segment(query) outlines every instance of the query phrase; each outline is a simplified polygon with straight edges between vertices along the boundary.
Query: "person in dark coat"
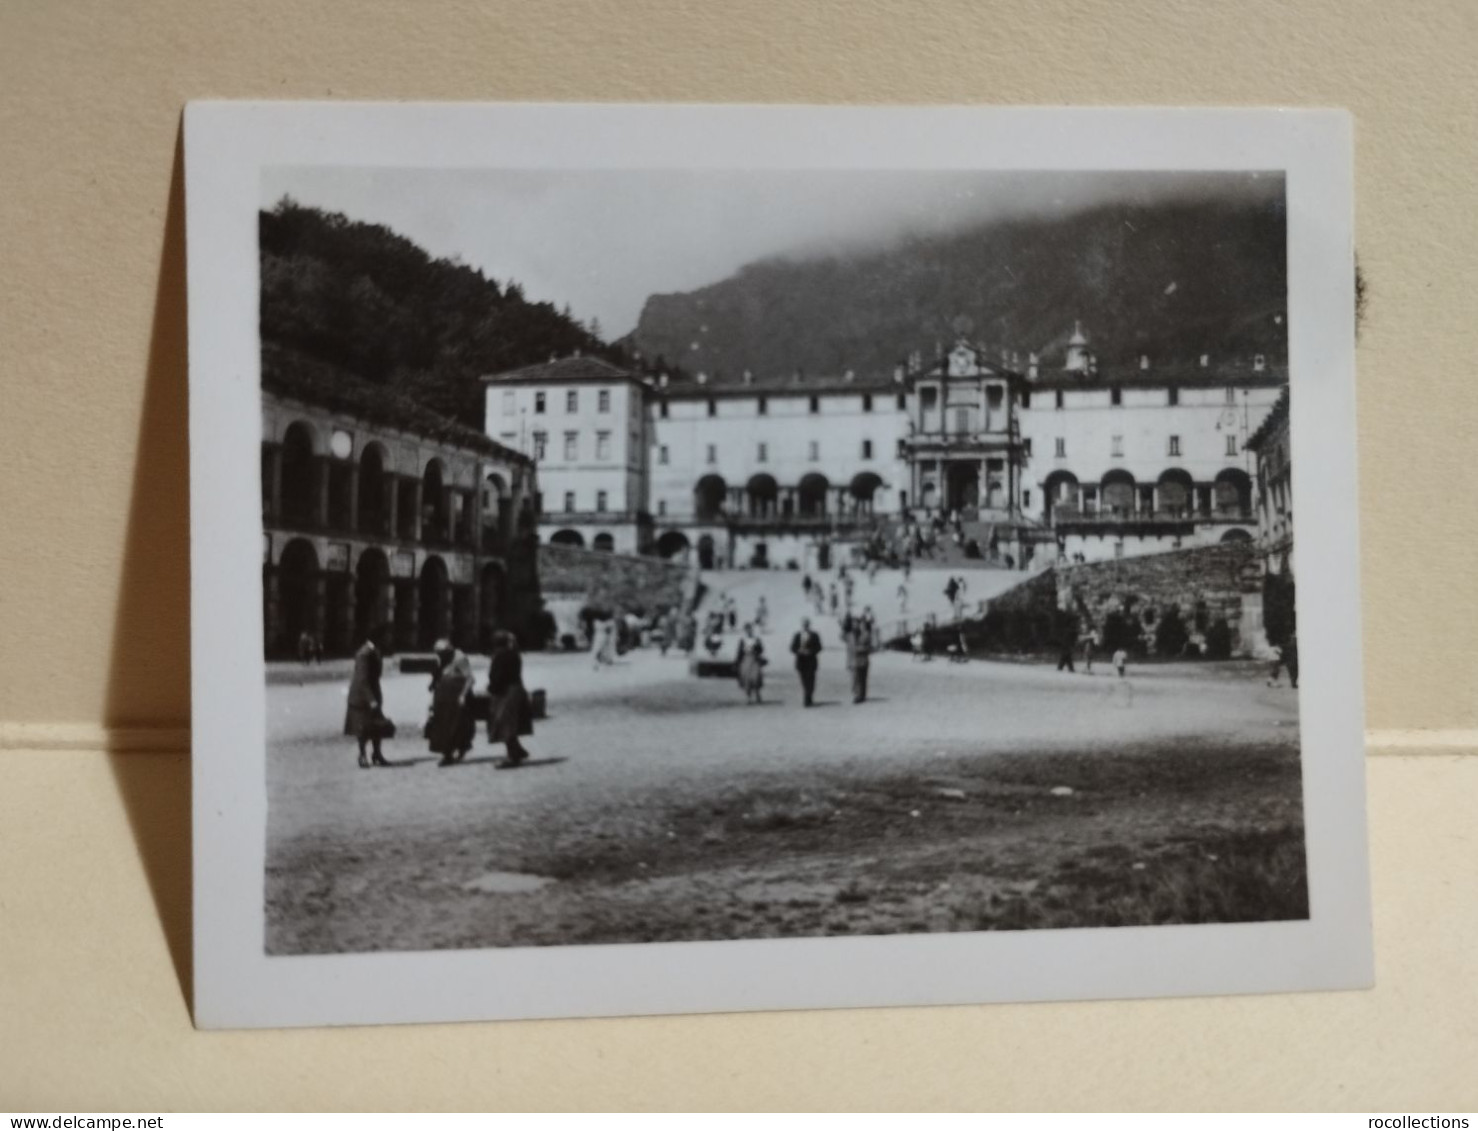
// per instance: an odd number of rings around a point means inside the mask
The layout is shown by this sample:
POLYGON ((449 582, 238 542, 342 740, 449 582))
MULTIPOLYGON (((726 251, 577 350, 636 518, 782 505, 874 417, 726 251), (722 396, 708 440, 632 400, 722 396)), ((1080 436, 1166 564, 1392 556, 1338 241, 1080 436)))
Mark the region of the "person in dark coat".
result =
POLYGON ((373 635, 356 651, 349 687, 343 734, 356 738, 358 745, 358 766, 363 768, 388 765, 381 752, 381 743, 386 727, 386 721, 382 709, 383 699, 381 687, 383 656, 373 635), (372 764, 367 751, 367 744, 372 751, 372 764))
POLYGON ((487 721, 489 743, 506 745, 507 765, 516 766, 528 759, 529 755, 520 742, 520 737, 533 735, 533 715, 531 701, 522 680, 522 658, 516 639, 511 632, 499 631, 493 636, 493 649, 489 669, 487 687, 489 703, 487 721))
POLYGON ((473 672, 469 658, 444 638, 437 642, 434 649, 441 666, 433 680, 431 710, 426 729, 426 737, 431 751, 441 755, 440 765, 450 765, 463 759, 472 746, 476 722, 469 702, 473 685, 473 672))
POLYGON ((816 677, 819 664, 819 653, 822 649, 821 637, 812 629, 809 618, 802 618, 800 630, 792 638, 790 649, 795 657, 795 665, 803 690, 803 707, 809 707, 813 705, 816 677))

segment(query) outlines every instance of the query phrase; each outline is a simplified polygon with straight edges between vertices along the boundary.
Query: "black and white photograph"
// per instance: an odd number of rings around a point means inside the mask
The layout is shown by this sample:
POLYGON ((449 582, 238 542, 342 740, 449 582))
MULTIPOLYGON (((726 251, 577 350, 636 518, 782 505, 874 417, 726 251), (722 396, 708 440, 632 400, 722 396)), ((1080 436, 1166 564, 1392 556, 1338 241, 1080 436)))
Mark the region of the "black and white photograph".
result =
MULTIPOLYGON (((1300 214, 1287 165, 1235 153, 1131 167, 1065 160, 1043 137, 976 162, 942 142, 932 157, 881 162, 862 140, 907 133, 907 122, 855 112, 831 162, 689 151, 698 108, 667 138, 635 108, 605 108, 647 139, 620 162, 580 154, 584 128, 541 133, 552 159, 499 161, 445 130, 435 159, 366 146, 357 162, 287 145, 233 189, 233 230, 253 238, 231 341, 252 343, 229 371, 251 374, 261 481, 236 466, 231 519, 258 544, 260 600, 237 590, 232 615, 257 630, 230 646, 259 672, 261 750, 231 773, 261 798, 247 886, 260 961, 576 952, 615 981, 630 954, 688 954, 660 944, 746 944, 744 987, 806 939, 811 964, 852 940, 1019 940, 1015 952, 978 952, 1004 987, 1049 937, 1152 956, 1163 942, 1217 952, 1206 977, 1144 993, 1244 988, 1228 966, 1255 924, 1297 939, 1311 926, 1314 806, 1334 804, 1360 852, 1359 752, 1309 738, 1356 678, 1337 733, 1359 735, 1358 657, 1320 628, 1356 610, 1329 523, 1353 546, 1353 481, 1311 499, 1303 480, 1353 465, 1353 429, 1339 416, 1353 371, 1296 344, 1331 333, 1299 290, 1353 294, 1352 262, 1321 278, 1293 259, 1300 214), (1320 788, 1320 765, 1349 756, 1355 790, 1320 788)), ((1339 898, 1324 906, 1359 917, 1364 860, 1350 860, 1339 898)), ((931 952, 868 951, 905 983, 931 952)), ((1077 970, 1061 994, 1137 993, 1077 970)), ((849 1005, 908 1000, 891 991, 869 999, 863 963, 849 1005)), ((1333 979, 1361 964, 1358 926, 1333 979)), ((717 117, 707 140, 718 153, 733 119, 717 117)), ((191 400, 212 395, 196 365, 191 400)), ((1087 128, 1103 152, 1111 120, 1087 128)), ((962 989, 959 1001, 1019 993, 962 989)), ((697 950, 722 968, 727 948, 697 950)))

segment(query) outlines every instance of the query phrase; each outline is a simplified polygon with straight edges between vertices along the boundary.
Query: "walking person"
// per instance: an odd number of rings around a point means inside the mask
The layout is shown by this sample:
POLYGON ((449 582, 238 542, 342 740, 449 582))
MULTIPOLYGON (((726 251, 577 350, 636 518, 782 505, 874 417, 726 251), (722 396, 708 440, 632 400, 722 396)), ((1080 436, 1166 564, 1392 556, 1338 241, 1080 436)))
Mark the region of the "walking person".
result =
POLYGON ((1065 670, 1071 673, 1075 672, 1074 657, 1077 642, 1076 633, 1063 633, 1059 651, 1059 658, 1056 670, 1060 672, 1065 670))
POLYGON ((1099 633, 1095 630, 1091 630, 1082 637, 1082 656, 1085 674, 1091 674, 1094 655, 1099 643, 1099 633))
POLYGON ((382 756, 381 739, 394 733, 384 715, 381 682, 383 667, 383 655, 376 640, 379 630, 374 630, 355 654, 353 671, 350 680, 343 734, 356 738, 358 746, 358 764, 360 768, 390 765, 382 756))
POLYGON ((517 641, 511 632, 500 630, 494 634, 487 684, 488 700, 487 728, 489 744, 504 743, 506 750, 505 765, 516 766, 527 760, 529 755, 519 739, 533 734, 533 714, 531 701, 522 680, 522 660, 517 641))
POLYGON ((860 704, 866 700, 871 655, 877 646, 877 630, 869 609, 856 619, 849 616, 844 624, 844 639, 846 643, 847 665, 852 674, 853 704, 860 704))
POLYGON ((830 584, 829 595, 830 613, 834 616, 837 614, 839 605, 838 585, 834 582, 830 584))
POLYGON ((1113 653, 1112 662, 1114 667, 1119 677, 1122 678, 1126 676, 1127 658, 1127 651, 1121 647, 1113 653))
POLYGON ((900 583, 897 589, 897 596, 899 603, 900 613, 905 616, 908 611, 908 605, 909 589, 906 580, 900 583))
POLYGON ((762 594, 759 599, 754 620, 754 624, 758 632, 762 633, 766 630, 768 615, 768 609, 765 597, 762 594))
POLYGON ((598 670, 604 666, 614 666, 616 650, 616 636, 614 619, 608 619, 600 623, 596 631, 596 642, 593 652, 593 669, 598 670))
POLYGON ((811 627, 810 618, 802 618, 800 629, 792 638, 790 649, 795 658, 795 665, 803 691, 803 706, 808 708, 813 705, 816 679, 822 642, 820 637, 811 627))
POLYGON ((436 641, 434 648, 439 664, 439 670, 433 678, 431 707, 425 734, 432 752, 441 755, 440 766, 448 766, 464 759, 472 745, 475 732, 475 721, 470 704, 473 681, 473 672, 469 658, 447 639, 436 641))
POLYGON ((753 624, 749 623, 744 626, 743 635, 739 641, 736 654, 738 681, 745 692, 747 703, 757 704, 761 702, 763 682, 763 668, 766 662, 764 658, 763 644, 755 633, 753 624))

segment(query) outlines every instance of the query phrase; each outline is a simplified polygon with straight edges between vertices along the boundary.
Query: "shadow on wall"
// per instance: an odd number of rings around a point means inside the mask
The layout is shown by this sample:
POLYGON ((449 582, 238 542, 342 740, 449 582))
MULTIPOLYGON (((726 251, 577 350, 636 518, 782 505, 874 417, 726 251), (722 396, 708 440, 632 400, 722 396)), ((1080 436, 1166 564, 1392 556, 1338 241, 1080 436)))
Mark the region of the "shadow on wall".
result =
MULTIPOLYGON (((177 126, 135 466, 111 652, 104 720, 110 734, 126 735, 130 727, 188 726, 190 685, 189 594, 189 494, 186 293, 182 135, 177 126)), ((110 750, 110 761, 186 1004, 192 1002, 190 765, 188 753, 110 750)))

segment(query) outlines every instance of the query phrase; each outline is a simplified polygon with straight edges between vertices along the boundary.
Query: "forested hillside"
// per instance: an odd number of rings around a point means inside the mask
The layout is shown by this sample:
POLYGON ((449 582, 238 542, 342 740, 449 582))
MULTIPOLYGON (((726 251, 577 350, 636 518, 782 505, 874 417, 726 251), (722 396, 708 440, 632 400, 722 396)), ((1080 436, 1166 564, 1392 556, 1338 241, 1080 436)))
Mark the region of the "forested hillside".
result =
POLYGON ((1201 354, 1286 357, 1286 227, 1281 202, 1261 208, 1210 203, 1103 206, 1064 218, 1002 221, 945 237, 911 240, 886 249, 829 258, 758 261, 718 284, 686 293, 650 297, 629 343, 647 357, 663 355, 723 381, 750 369, 757 374, 884 372, 915 350, 931 361, 937 345, 948 346, 961 332, 987 345, 1059 358, 1076 319, 1081 321, 1101 362, 1113 368, 1148 352, 1157 365, 1189 361, 1201 354))
POLYGON ((622 363, 625 357, 551 304, 527 302, 516 282, 495 280, 464 264, 431 257, 414 243, 386 228, 285 201, 260 215, 261 308, 260 321, 265 366, 291 364, 297 355, 415 398, 420 405, 482 429, 481 376, 581 350, 622 363))

